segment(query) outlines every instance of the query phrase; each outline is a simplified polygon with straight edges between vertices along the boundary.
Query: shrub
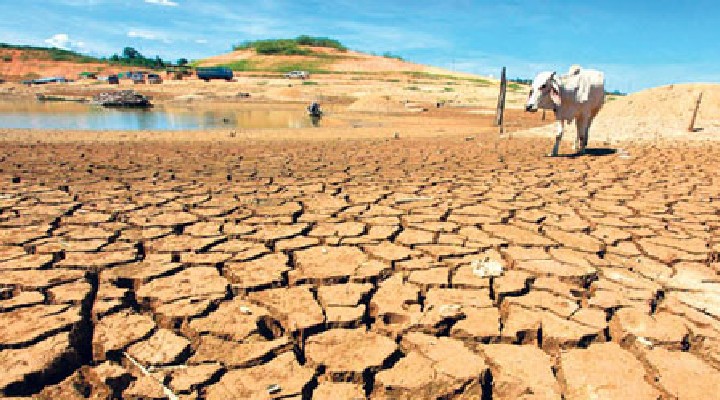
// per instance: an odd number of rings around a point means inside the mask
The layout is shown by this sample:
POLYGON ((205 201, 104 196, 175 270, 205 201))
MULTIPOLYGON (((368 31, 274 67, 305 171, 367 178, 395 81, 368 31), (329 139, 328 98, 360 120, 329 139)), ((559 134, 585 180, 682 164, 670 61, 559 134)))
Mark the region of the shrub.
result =
POLYGON ((305 35, 301 35, 294 39, 272 39, 252 41, 246 41, 234 46, 232 50, 241 50, 254 49, 258 54, 269 55, 308 55, 313 54, 312 50, 299 48, 299 46, 307 46, 333 48, 342 51, 347 51, 346 47, 336 40, 324 37, 313 37, 305 35))
POLYGON ((250 42, 245 42, 233 48, 234 50, 255 49, 257 54, 268 55, 308 55, 313 52, 309 50, 299 48, 295 40, 291 39, 279 39, 277 40, 271 39, 269 40, 261 40, 250 42))
POLYGON ((404 60, 401 56, 392 54, 391 52, 385 52, 384 54, 383 52, 383 57, 391 59, 396 59, 401 61, 405 61, 404 60))
POLYGON ((302 85, 318 85, 318 83, 313 81, 304 81, 303 80, 302 85))
POLYGON ((308 50, 300 49, 295 41, 285 39, 287 40, 269 40, 259 41, 255 43, 254 48, 258 54, 269 55, 275 54, 286 55, 306 55, 312 52, 308 50))
POLYGON ((348 49, 337 40, 324 37, 313 37, 305 35, 301 35, 296 38, 295 41, 298 45, 303 45, 317 47, 335 48, 341 51, 345 51, 348 49))

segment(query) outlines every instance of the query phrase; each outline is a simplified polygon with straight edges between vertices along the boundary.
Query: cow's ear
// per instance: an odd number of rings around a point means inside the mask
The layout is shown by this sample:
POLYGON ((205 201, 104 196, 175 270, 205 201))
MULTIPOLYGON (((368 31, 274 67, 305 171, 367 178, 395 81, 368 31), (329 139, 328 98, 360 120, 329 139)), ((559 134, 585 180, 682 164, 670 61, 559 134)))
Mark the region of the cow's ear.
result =
POLYGON ((561 106, 561 97, 559 91, 559 87, 554 81, 551 86, 551 90, 550 93, 552 102, 557 106, 561 106))

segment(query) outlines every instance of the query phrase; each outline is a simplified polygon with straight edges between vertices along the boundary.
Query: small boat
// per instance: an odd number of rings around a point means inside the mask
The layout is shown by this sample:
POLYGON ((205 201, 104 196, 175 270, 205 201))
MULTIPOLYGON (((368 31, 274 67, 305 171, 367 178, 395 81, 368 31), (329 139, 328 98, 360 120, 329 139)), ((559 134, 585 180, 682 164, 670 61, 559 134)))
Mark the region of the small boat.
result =
POLYGON ((73 102, 84 103, 88 102, 88 99, 84 97, 76 96, 48 95, 40 93, 36 93, 36 100, 43 102, 73 102))
POLYGON ((123 90, 121 91, 103 92, 93 97, 92 103, 106 107, 135 108, 149 108, 153 106, 150 102, 148 97, 130 90, 123 90))

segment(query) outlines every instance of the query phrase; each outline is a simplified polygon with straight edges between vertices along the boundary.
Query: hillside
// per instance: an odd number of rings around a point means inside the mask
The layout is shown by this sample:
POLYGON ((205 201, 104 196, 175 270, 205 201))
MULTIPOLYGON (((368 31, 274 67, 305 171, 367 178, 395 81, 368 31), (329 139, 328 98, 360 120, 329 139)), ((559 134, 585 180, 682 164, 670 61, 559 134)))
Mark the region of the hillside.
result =
POLYGON ((63 76, 68 79, 76 79, 81 72, 89 72, 107 75, 130 69, 140 69, 161 68, 172 63, 163 60, 158 57, 146 57, 132 47, 125 47, 121 55, 115 54, 107 58, 99 58, 64 49, 0 43, 0 78, 10 81, 18 81, 53 76, 63 76))
POLYGON ((386 73, 409 72, 445 75, 456 77, 477 78, 477 75, 455 72, 441 68, 413 63, 394 57, 378 56, 351 50, 342 50, 325 47, 299 46, 310 54, 302 55, 281 55, 275 54, 269 55, 259 54, 254 48, 242 49, 196 61, 197 66, 226 66, 238 72, 249 71, 280 72, 295 70, 304 70, 314 73, 386 73))
POLYGON ((97 58, 62 49, 15 45, 0 43, 0 76, 4 79, 14 81, 26 79, 31 79, 43 76, 53 76, 62 75, 73 79, 79 72, 107 72, 115 69, 106 62, 97 58))
MULTIPOLYGON (((326 73, 359 75, 376 74, 385 75, 398 73, 409 74, 429 74, 457 79, 480 79, 476 75, 452 71, 442 68, 408 62, 399 57, 388 53, 381 56, 350 50, 337 41, 329 38, 317 38, 303 35, 293 39, 275 39, 246 42, 234 46, 234 50, 228 53, 194 61, 193 66, 226 66, 237 72, 253 72, 280 73, 295 70, 304 70, 315 74, 326 73)), ((132 65, 145 69, 153 65, 140 65, 135 63, 140 59, 120 57, 116 54, 111 57, 102 59, 62 49, 0 43, 0 77, 10 81, 16 81, 44 76, 54 76, 61 75, 71 79, 81 72, 93 72, 101 74, 117 73, 132 65)), ((155 58, 145 58, 134 49, 126 47, 124 51, 131 50, 136 56, 145 61, 153 62, 155 58)), ((488 79, 481 79, 489 84, 488 79)))

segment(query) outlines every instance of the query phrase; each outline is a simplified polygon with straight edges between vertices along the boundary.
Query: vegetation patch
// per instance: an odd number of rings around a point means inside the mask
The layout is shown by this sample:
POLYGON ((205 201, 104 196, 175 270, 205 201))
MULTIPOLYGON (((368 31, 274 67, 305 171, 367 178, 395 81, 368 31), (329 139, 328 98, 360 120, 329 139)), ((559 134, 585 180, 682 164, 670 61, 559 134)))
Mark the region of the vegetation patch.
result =
POLYGON ((304 81, 303 80, 302 85, 318 85, 318 83, 314 81, 304 81))
POLYGON ((324 37, 313 37, 305 35, 300 35, 295 40, 299 46, 300 45, 318 47, 333 48, 342 51, 347 51, 347 48, 343 45, 337 40, 324 37))
POLYGON ((229 68, 233 71, 256 71, 256 64, 250 60, 238 60, 233 62, 220 65, 223 67, 229 68))
POLYGON ((605 93, 606 95, 619 96, 625 96, 628 94, 623 92, 622 92, 618 90, 615 90, 611 92, 606 91, 605 93))
POLYGON ((489 86, 493 84, 493 82, 489 80, 481 78, 467 78, 467 81, 479 84, 481 86, 489 86))
POLYGON ((32 59, 39 60, 62 61, 67 61, 79 63, 92 63, 103 62, 103 60, 93 57, 85 55, 72 51, 63 49, 21 45, 15 45, 4 43, 0 43, 0 49, 19 50, 23 51, 21 58, 27 60, 32 59))
POLYGON ((487 79, 481 78, 461 77, 452 75, 444 74, 440 74, 418 71, 404 71, 403 73, 417 79, 426 78, 424 79, 439 80, 446 80, 445 85, 457 85, 463 82, 467 82, 474 83, 478 84, 482 86, 488 86, 493 85, 493 82, 487 79))
POLYGON ((509 82, 513 82, 526 85, 532 85, 532 79, 519 78, 515 77, 517 78, 509 79, 508 80, 509 82))
POLYGON ((328 62, 324 60, 302 60, 304 61, 286 62, 279 62, 263 68, 266 71, 286 73, 292 71, 306 71, 315 74, 322 74, 331 73, 333 72, 326 69, 328 62))
POLYGON ((390 52, 385 52, 384 54, 383 52, 383 57, 391 59, 398 59, 396 60, 404 61, 403 57, 399 56, 400 55, 393 54, 390 52))
POLYGON ((513 82, 513 83, 508 84, 508 89, 509 89, 516 92, 518 91, 522 91, 523 89, 523 88, 520 84, 516 83, 513 82))
POLYGON ((240 44, 233 46, 233 50, 241 50, 254 49, 257 54, 266 55, 311 55, 315 54, 312 50, 305 48, 299 46, 306 46, 332 48, 342 51, 346 51, 348 49, 337 40, 324 37, 313 37, 305 35, 301 35, 294 39, 271 39, 251 41, 246 41, 240 44))

